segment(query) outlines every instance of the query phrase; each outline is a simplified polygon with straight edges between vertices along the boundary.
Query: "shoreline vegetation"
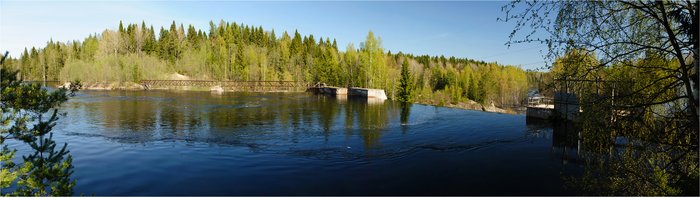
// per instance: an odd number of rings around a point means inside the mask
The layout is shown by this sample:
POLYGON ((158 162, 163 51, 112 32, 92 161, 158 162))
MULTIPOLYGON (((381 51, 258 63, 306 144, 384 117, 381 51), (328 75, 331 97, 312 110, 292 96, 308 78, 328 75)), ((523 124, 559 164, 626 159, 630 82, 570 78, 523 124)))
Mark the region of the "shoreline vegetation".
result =
POLYGON ((50 40, 44 48, 26 49, 15 58, 10 56, 5 66, 18 71, 18 78, 35 81, 81 81, 86 89, 139 89, 138 84, 141 80, 204 80, 227 81, 296 81, 310 84, 321 83, 342 87, 357 87, 384 89, 389 99, 402 101, 468 109, 503 112, 494 106, 517 106, 522 103, 533 83, 529 82, 535 72, 526 71, 516 66, 463 58, 395 53, 382 48, 382 38, 369 31, 364 41, 357 46, 351 43, 342 50, 334 39, 327 37, 316 38, 312 35, 301 35, 298 31, 281 33, 253 26, 222 21, 218 23, 210 22, 208 32, 173 22, 169 28, 161 27, 159 31, 143 22, 139 24, 124 24, 120 22, 117 30, 107 29, 100 33, 91 35, 81 41, 58 42, 50 40))
MULTIPOLYGON (((436 101, 431 101, 414 101, 409 103, 418 104, 430 105, 432 106, 454 108, 468 110, 480 111, 496 113, 513 114, 523 114, 522 106, 501 107, 494 104, 486 105, 470 100, 465 102, 451 103, 443 103, 436 101)), ((104 91, 120 90, 131 91, 145 91, 146 89, 140 84, 132 82, 93 82, 95 83, 82 84, 81 90, 104 91)), ((207 87, 186 87, 181 87, 157 88, 152 88, 152 90, 166 90, 189 91, 198 91, 207 92, 212 91, 207 87)), ((66 83, 58 84, 54 87, 69 87, 71 83, 66 83)), ((188 80, 186 79, 177 79, 180 80, 188 80)))

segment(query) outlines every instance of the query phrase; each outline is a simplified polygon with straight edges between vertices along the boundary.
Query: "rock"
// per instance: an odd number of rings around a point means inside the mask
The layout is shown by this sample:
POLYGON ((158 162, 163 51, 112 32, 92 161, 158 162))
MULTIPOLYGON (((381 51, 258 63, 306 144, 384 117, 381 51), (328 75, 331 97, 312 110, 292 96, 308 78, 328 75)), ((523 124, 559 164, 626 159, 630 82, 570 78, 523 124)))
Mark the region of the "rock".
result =
POLYGON ((130 83, 127 83, 127 85, 123 85, 127 88, 131 90, 145 90, 145 87, 143 85, 136 83, 132 82, 128 82, 130 83))
POLYGON ((62 88, 69 89, 71 85, 71 83, 69 82, 65 82, 63 85, 59 85, 58 88, 62 88))
POLYGON ((501 113, 505 113, 507 112, 503 109, 496 107, 492 102, 491 104, 487 106, 483 106, 482 104, 482 111, 491 112, 501 113))
POLYGON ((210 90, 213 93, 218 93, 220 94, 224 92, 224 89, 220 86, 213 86, 215 87, 211 87, 210 90))

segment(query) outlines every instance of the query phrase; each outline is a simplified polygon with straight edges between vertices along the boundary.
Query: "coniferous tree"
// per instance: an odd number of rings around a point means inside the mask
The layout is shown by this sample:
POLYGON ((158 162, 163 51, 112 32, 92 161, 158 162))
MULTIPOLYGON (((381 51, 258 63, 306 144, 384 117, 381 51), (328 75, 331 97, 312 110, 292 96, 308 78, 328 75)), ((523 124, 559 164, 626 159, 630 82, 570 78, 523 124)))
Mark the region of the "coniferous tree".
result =
POLYGON ((327 37, 316 40, 313 35, 302 36, 297 30, 291 37, 286 31, 279 39, 274 31, 265 31, 260 27, 222 21, 217 24, 210 21, 209 34, 190 25, 184 30, 184 24, 176 25, 174 20, 168 28, 161 27, 159 36, 155 35, 153 26, 146 28, 145 21, 140 24, 122 24, 123 32, 107 30, 100 35, 90 35, 82 42, 64 43, 50 41, 44 49, 35 49, 23 55, 16 65, 22 65, 20 76, 33 80, 50 79, 80 79, 107 82, 114 80, 135 82, 140 79, 163 79, 166 73, 177 72, 195 79, 218 80, 241 80, 278 79, 308 82, 321 81, 332 85, 377 88, 384 89, 390 98, 397 98, 400 91, 401 59, 418 62, 410 70, 415 73, 415 92, 419 92, 416 102, 430 102, 439 95, 452 98, 452 102, 458 102, 465 97, 482 102, 484 97, 502 103, 515 103, 527 89, 527 83, 517 77, 524 73, 521 68, 516 69, 469 59, 439 56, 416 56, 409 54, 385 52, 381 46, 381 39, 370 32, 357 50, 351 45, 344 51, 337 51, 337 40, 327 37), (478 88, 489 72, 493 82, 488 87, 478 88), (44 67, 48 71, 44 76, 44 67))
POLYGON ((120 19, 118 32, 121 34, 123 34, 125 31, 122 21, 120 19))
POLYGON ((144 45, 144 49, 142 50, 148 54, 153 54, 156 49, 156 42, 154 30, 152 25, 150 27, 146 33, 145 38, 144 45))
POLYGON ((412 100, 413 85, 413 81, 411 76, 407 58, 406 60, 405 58, 404 60, 401 67, 401 76, 400 80, 398 97, 398 101, 403 102, 411 102, 412 100))
MULTIPOLYGON (((7 70, 4 62, 0 60, 3 67, 0 71, 1 78, 0 87, 0 111, 4 114, 0 119, 0 144, 3 144, 0 151, 0 166, 2 170, 0 181, 0 195, 33 196, 63 196, 72 195, 75 181, 70 179, 73 170, 72 158, 65 143, 60 150, 56 150, 56 144, 52 137, 51 131, 58 119, 58 107, 68 99, 69 93, 67 89, 61 89, 51 92, 43 88, 38 84, 26 84, 16 78, 16 72, 7 70), (27 144, 34 152, 23 157, 23 163, 19 164, 14 163, 13 158, 16 151, 8 147, 4 140, 16 140, 27 144), (11 185, 15 185, 13 190, 7 190, 11 185)), ((74 83, 69 90, 71 94, 79 87, 79 83, 74 83)))
POLYGON ((23 80, 24 78, 27 74, 27 68, 29 68, 31 66, 30 61, 30 57, 26 47, 25 47, 23 52, 21 56, 21 60, 20 62, 21 66, 19 72, 19 80, 23 80))
POLYGON ((198 32, 195 30, 194 26, 190 25, 189 26, 187 32, 187 36, 188 46, 196 47, 197 45, 198 36, 198 32))
POLYGON ((336 40, 334 37, 332 44, 332 48, 334 48, 337 52, 338 49, 336 40))
POLYGON ((290 46, 290 51, 292 55, 294 55, 299 54, 302 50, 302 40, 301 35, 297 32, 299 31, 295 31, 295 33, 290 46))

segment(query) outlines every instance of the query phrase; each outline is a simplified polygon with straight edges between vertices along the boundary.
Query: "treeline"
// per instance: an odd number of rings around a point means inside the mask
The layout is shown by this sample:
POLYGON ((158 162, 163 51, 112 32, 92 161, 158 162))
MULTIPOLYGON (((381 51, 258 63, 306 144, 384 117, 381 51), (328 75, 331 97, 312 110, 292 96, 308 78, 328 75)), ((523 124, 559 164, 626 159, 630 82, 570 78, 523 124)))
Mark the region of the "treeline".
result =
POLYGON ((24 50, 19 58, 11 59, 7 64, 19 70, 19 77, 28 80, 54 80, 67 81, 80 80, 86 83, 95 82, 137 82, 143 79, 167 79, 170 74, 177 73, 196 79, 223 80, 283 80, 302 81, 311 83, 322 82, 330 85, 377 88, 385 89, 390 98, 395 98, 398 92, 401 64, 408 60, 413 87, 411 97, 413 101, 436 101, 440 103, 454 103, 472 100, 483 103, 492 102, 502 105, 518 104, 523 100, 528 88, 526 72, 516 66, 507 66, 464 58, 428 56, 386 52, 382 47, 381 39, 370 32, 357 49, 352 43, 347 45, 344 51, 339 50, 335 39, 325 38, 316 38, 312 35, 301 35, 296 31, 292 34, 283 31, 279 36, 274 30, 266 32, 263 28, 222 21, 217 24, 210 22, 208 32, 196 29, 191 24, 186 28, 173 22, 168 29, 161 27, 156 35, 155 28, 144 23, 123 25, 120 21, 118 30, 106 30, 99 34, 91 35, 82 41, 59 42, 49 41, 44 48, 24 50))

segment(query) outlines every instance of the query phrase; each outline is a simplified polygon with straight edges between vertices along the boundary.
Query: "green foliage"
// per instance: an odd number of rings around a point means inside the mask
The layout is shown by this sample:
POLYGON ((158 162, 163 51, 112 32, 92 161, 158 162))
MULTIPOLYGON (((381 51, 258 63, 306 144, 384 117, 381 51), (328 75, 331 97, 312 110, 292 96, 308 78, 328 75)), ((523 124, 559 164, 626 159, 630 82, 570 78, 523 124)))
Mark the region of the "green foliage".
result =
MULTIPOLYGON (((166 73, 170 73, 172 69, 166 67, 166 63, 158 58, 147 55, 127 54, 129 55, 112 55, 96 57, 94 61, 79 59, 69 59, 60 72, 59 79, 65 81, 79 80, 85 82, 126 82, 131 81, 136 82, 142 79, 158 79, 163 78, 166 73)), ((197 70, 185 70, 185 72, 202 72, 197 70)), ((189 61, 182 63, 185 65, 192 65, 189 61)), ((192 69, 196 69, 199 67, 192 67, 192 69)))
POLYGON ((473 75, 472 74, 469 78, 469 83, 468 87, 469 89, 467 92, 467 97, 472 100, 479 102, 483 102, 483 98, 481 94, 478 93, 479 88, 478 83, 478 79, 473 75))
POLYGON ((453 76, 448 76, 445 71, 445 70, 440 67, 431 67, 432 71, 431 82, 432 88, 434 91, 446 89, 444 88, 455 81, 454 80, 453 76))
POLYGON ((367 36, 365 42, 362 42, 359 56, 360 60, 360 64, 358 70, 359 72, 358 77, 362 77, 359 80, 359 86, 371 88, 375 88, 388 89, 385 76, 386 76, 387 72, 386 62, 385 62, 383 49, 381 45, 381 39, 374 36, 374 33, 370 31, 367 36))
POLYGON ((586 163, 584 176, 576 180, 577 185, 582 185, 585 192, 598 195, 679 195, 698 196, 699 184, 698 142, 700 120, 699 115, 698 87, 699 56, 698 1, 550 1, 524 2, 505 4, 506 20, 517 23, 509 43, 536 42, 548 45, 548 58, 554 61, 551 76, 539 73, 533 74, 538 84, 549 83, 564 91, 576 92, 583 111, 579 114, 581 145, 586 163), (530 28, 520 38, 523 27, 530 28), (552 78, 566 79, 569 81, 556 81, 552 78), (548 32, 543 35, 536 31, 548 32))
MULTIPOLYGON (((75 182, 69 179, 72 173, 72 158, 67 149, 67 143, 56 151, 56 144, 53 140, 51 131, 58 119, 58 107, 69 98, 68 90, 62 88, 53 92, 43 89, 37 84, 24 84, 16 78, 18 72, 12 72, 2 68, 0 72, 1 79, 0 84, 0 111, 3 115, 0 121, 0 144, 4 144, 0 152, 1 174, 0 186, 4 195, 39 196, 59 196, 72 195, 75 182), (17 150, 8 148, 6 140, 21 141, 35 152, 23 157, 24 162, 16 165, 12 160, 17 150), (5 190, 11 186, 15 186, 14 192, 5 190)), ((75 83, 71 86, 70 94, 79 87, 79 83, 75 83)))
POLYGON ((688 121, 679 121, 677 115, 689 116, 682 112, 687 108, 687 104, 681 101, 669 102, 683 92, 677 88, 668 88, 668 84, 673 84, 674 78, 664 78, 668 73, 679 67, 678 62, 665 58, 654 53, 647 53, 644 57, 636 61, 625 62, 597 71, 597 78, 612 82, 569 85, 571 89, 577 90, 581 96, 582 110, 582 135, 590 136, 581 142, 589 151, 607 154, 609 158, 591 157, 587 160, 605 160, 609 161, 596 163, 587 167, 587 173, 578 183, 583 184, 604 181, 608 183, 591 189, 615 195, 696 195, 698 190, 698 173, 697 130, 693 131, 688 121), (609 139, 624 136, 630 143, 620 144, 609 139), (652 103, 666 103, 661 105, 652 103), (625 116, 618 112, 624 112, 625 116))
POLYGON ((401 67, 401 75, 399 87, 398 97, 398 101, 403 102, 411 102, 412 100, 413 88, 413 80, 411 76, 410 71, 408 64, 408 60, 404 60, 401 67))
POLYGON ((495 100, 495 95, 496 95, 499 88, 500 88, 498 83, 496 82, 499 78, 497 74, 494 70, 490 69, 486 70, 484 75, 479 82, 477 86, 478 86, 477 92, 481 97, 481 102, 490 102, 495 100))
POLYGON ((370 31, 358 49, 351 43, 342 51, 338 50, 336 40, 329 38, 316 38, 312 35, 305 36, 296 31, 291 35, 285 32, 278 36, 259 27, 221 21, 217 23, 210 21, 208 34, 191 26, 178 25, 174 22, 167 28, 161 27, 159 35, 154 35, 154 28, 145 24, 122 24, 118 30, 105 30, 101 34, 91 35, 81 42, 49 42, 45 48, 26 50, 17 61, 11 63, 21 71, 20 76, 28 80, 41 80, 45 77, 50 80, 80 80, 88 83, 107 82, 137 82, 144 79, 167 79, 173 73, 185 75, 193 79, 224 80, 287 80, 324 83, 336 86, 380 88, 385 90, 390 99, 399 99, 400 95, 406 93, 402 81, 408 77, 413 85, 408 100, 433 103, 433 92, 440 92, 450 103, 465 102, 469 99, 484 102, 493 100, 502 105, 519 103, 527 89, 527 80, 519 80, 526 73, 517 67, 499 65, 470 59, 422 56, 400 53, 392 54, 384 52, 380 38, 370 31), (403 73, 403 62, 408 64, 408 73, 403 73), (444 90, 449 86, 449 91, 444 90))
POLYGON ((586 51, 578 49, 572 49, 561 57, 557 59, 553 65, 552 69, 550 71, 554 77, 559 79, 568 78, 585 79, 585 77, 591 77, 596 76, 596 66, 599 64, 595 56, 595 54, 586 52, 586 51))

